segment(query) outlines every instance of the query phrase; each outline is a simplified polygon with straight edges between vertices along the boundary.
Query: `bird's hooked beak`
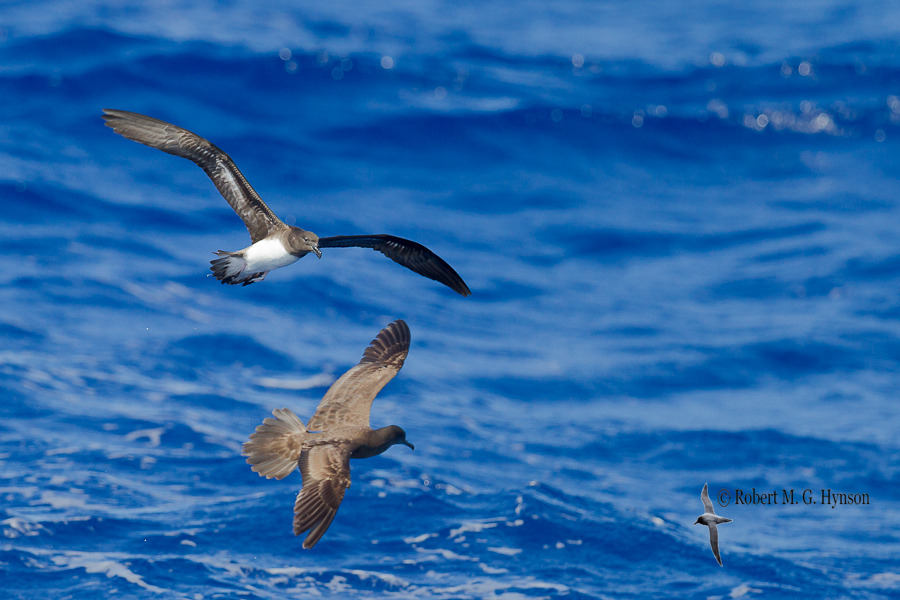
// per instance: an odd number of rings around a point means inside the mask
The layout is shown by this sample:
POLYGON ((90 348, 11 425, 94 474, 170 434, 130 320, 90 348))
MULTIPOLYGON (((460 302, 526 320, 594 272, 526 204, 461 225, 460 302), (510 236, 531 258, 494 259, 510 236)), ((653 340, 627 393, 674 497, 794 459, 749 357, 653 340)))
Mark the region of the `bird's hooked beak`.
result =
POLYGON ((700 523, 700 519, 698 518, 693 525, 695 525, 699 523, 700 523))
POLYGON ((316 254, 319 259, 321 259, 322 255, 322 254, 317 244, 313 244, 312 247, 312 251, 316 254))
POLYGON ((406 440, 399 442, 407 446, 413 450, 415 449, 414 445, 406 440))

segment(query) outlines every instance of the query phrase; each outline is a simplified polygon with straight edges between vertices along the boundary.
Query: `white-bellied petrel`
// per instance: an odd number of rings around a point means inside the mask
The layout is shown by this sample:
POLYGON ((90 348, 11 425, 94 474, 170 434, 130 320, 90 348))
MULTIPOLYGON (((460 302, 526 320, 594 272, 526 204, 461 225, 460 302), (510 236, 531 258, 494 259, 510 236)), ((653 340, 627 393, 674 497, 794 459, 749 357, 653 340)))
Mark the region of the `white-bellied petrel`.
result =
POLYGON ((306 549, 311 548, 319 541, 330 525, 351 482, 349 459, 377 456, 395 444, 404 444, 414 449, 403 429, 395 425, 374 429, 370 428, 370 409, 375 396, 398 373, 404 362, 410 343, 410 331, 404 320, 397 320, 382 329, 365 351, 362 360, 338 379, 327 391, 313 416, 306 425, 291 411, 286 408, 273 410, 274 418, 266 418, 243 446, 243 454, 254 471, 267 478, 283 479, 299 466, 304 484, 295 501, 293 529, 295 535, 309 531, 302 545, 306 549))
POLYGON ((717 525, 732 522, 732 520, 722 517, 716 515, 708 494, 708 484, 705 484, 701 493, 701 500, 704 506, 705 513, 698 517, 694 524, 700 524, 708 526, 709 530, 710 545, 713 553, 719 565, 723 566, 719 550, 717 525))
POLYGON ((229 155, 204 138, 175 125, 140 114, 121 110, 103 109, 105 124, 115 132, 129 139, 192 161, 202 168, 215 184, 218 190, 244 222, 250 234, 252 245, 237 252, 218 251, 210 269, 218 280, 225 284, 249 284, 263 280, 269 271, 290 265, 312 251, 321 259, 321 248, 354 247, 373 248, 408 269, 446 285, 464 297, 472 294, 460 276, 441 258, 424 246, 413 241, 384 234, 319 237, 315 234, 282 222, 265 203, 244 177, 229 155))

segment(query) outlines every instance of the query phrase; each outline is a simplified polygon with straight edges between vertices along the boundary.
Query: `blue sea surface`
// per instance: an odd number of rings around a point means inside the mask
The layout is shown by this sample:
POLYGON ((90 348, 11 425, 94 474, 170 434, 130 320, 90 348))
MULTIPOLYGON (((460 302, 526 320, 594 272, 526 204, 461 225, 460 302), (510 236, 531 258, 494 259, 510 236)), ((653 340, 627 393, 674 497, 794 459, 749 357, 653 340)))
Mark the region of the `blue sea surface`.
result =
POLYGON ((0 597, 18 599, 201 598, 900 598, 900 40, 900 5, 887 1, 636 2, 265 2, 122 3, 105 0, 34 0, 0 5, 0 597), (413 342, 404 367, 373 404, 372 425, 399 424, 415 445, 352 463, 352 484, 326 537, 308 552, 290 529, 299 473, 280 481, 262 479, 245 464, 240 445, 274 408, 288 407, 306 421, 331 382, 355 364, 379 329, 398 317, 410 324, 413 342), (448 260, 473 290, 468 299, 364 249, 326 249, 247 287, 222 286, 207 275, 211 251, 248 246, 247 230, 201 170, 189 162, 123 139, 102 125, 103 107, 145 113, 195 131, 228 152, 278 216, 321 235, 388 233, 416 240, 448 260), (694 526, 706 482, 718 513, 734 521, 718 527, 723 567, 715 563, 704 526, 694 526), (823 492, 867 495, 867 505, 823 504, 823 492), (779 504, 737 503, 755 492, 779 504))

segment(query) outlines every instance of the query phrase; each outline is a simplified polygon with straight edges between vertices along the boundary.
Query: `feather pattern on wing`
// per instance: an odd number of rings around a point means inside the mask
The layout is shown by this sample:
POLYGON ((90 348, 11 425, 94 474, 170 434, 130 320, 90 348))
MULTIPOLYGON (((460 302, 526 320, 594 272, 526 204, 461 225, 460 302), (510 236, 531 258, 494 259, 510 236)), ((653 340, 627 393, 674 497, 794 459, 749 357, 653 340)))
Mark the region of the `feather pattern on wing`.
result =
POLYGON ((174 155, 189 159, 202 168, 214 183, 219 191, 244 222, 254 243, 268 236, 274 229, 284 225, 259 196, 239 170, 229 155, 207 140, 185 129, 163 121, 133 112, 110 109, 103 109, 105 124, 124 137, 174 155))
POLYGON ((716 559, 719 565, 723 566, 719 551, 717 526, 714 523, 709 526, 709 532, 710 542, 711 548, 716 559))
POLYGON ((320 249, 332 247, 354 247, 371 248, 383 254, 395 262, 421 275, 446 285, 463 296, 470 296, 471 292, 466 284, 453 268, 436 254, 424 246, 416 242, 402 238, 383 234, 367 235, 337 236, 319 238, 318 245, 320 249))
POLYGON ((405 360, 410 344, 410 329, 403 320, 397 320, 382 329, 366 350, 361 361, 338 379, 328 390, 308 424, 309 431, 326 431, 331 427, 369 426, 369 418, 372 402, 381 389, 399 372, 405 360))
POLYGON ((305 549, 313 547, 322 537, 334 518, 346 491, 351 483, 349 461, 352 447, 335 443, 315 446, 302 452, 299 463, 303 481, 303 487, 295 501, 293 530, 295 535, 310 531, 303 543, 305 549))
POLYGON ((708 482, 704 487, 701 493, 701 500, 704 506, 705 513, 710 514, 715 514, 714 508, 708 494, 708 482))

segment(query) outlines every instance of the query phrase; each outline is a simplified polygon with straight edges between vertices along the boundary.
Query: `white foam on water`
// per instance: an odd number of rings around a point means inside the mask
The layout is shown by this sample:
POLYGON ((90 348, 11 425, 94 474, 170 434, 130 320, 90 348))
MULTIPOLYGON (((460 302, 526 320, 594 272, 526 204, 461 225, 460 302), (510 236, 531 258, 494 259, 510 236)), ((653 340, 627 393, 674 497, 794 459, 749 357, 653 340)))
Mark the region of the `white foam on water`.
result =
POLYGON ((25 520, 17 517, 11 517, 0 522, 3 527, 3 535, 8 538, 29 537, 40 535, 41 531, 48 531, 43 525, 25 520))
POLYGON ((391 586, 404 588, 410 586, 409 582, 390 574, 381 573, 373 571, 355 570, 350 570, 348 572, 360 578, 361 580, 374 579, 384 582, 391 586))
POLYGON ((151 592, 162 594, 171 592, 170 590, 147 583, 141 576, 135 573, 118 560, 112 560, 109 556, 100 553, 82 552, 67 552, 49 557, 57 567, 67 569, 82 569, 91 574, 105 574, 107 578, 120 578, 132 584, 151 592))
POLYGON ((521 553, 522 549, 511 548, 507 547, 488 547, 487 550, 493 552, 504 555, 509 556, 514 556, 521 553))
POLYGON ((467 532, 477 533, 487 529, 497 527, 499 521, 503 521, 506 519, 494 519, 490 520, 466 521, 462 523, 460 527, 451 530, 448 535, 448 538, 453 538, 467 532))

